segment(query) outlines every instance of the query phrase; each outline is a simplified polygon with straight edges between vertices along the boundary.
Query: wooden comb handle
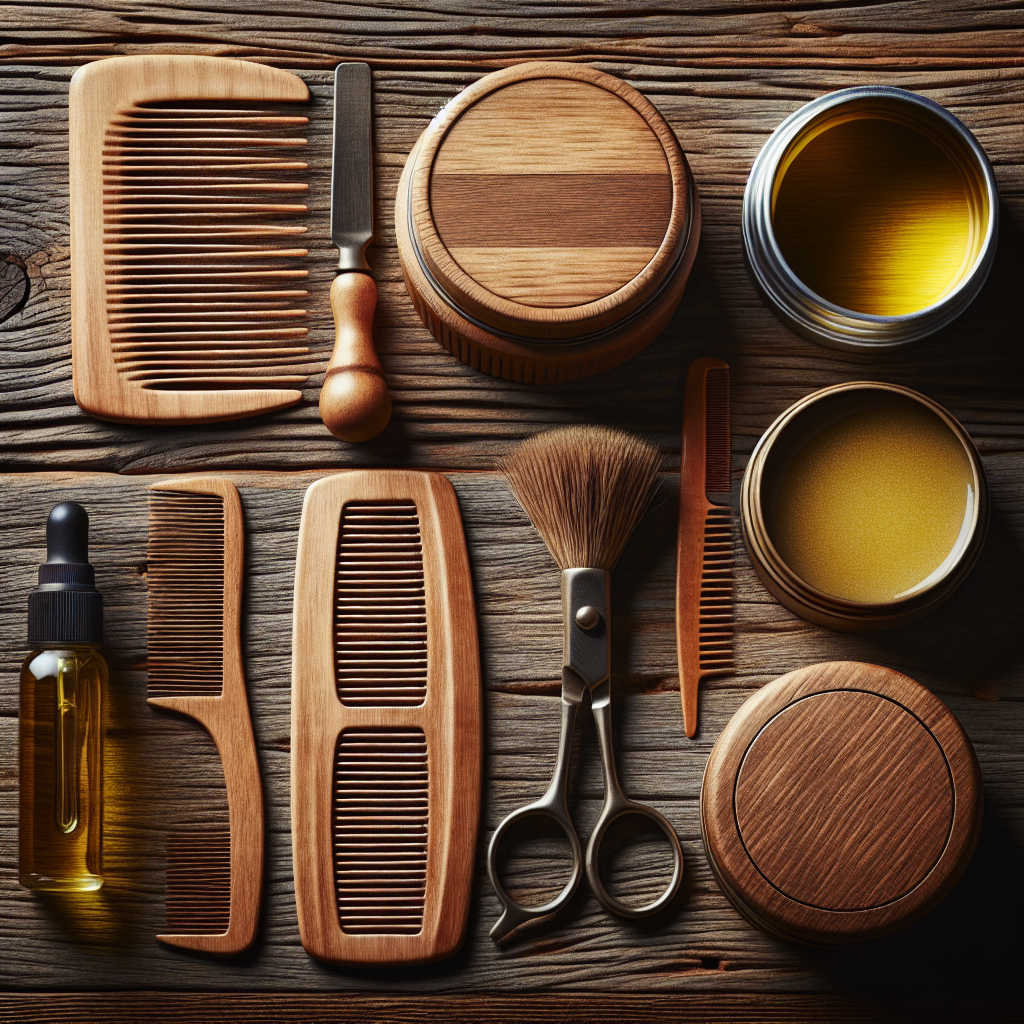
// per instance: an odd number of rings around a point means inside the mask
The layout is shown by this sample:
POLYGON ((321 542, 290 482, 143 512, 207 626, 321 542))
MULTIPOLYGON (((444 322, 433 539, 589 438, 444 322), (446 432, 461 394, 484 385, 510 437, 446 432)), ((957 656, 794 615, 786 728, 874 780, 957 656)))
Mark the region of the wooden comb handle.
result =
POLYGON ((377 288, 372 276, 359 272, 347 272, 335 277, 330 290, 330 300, 336 327, 336 342, 321 391, 319 405, 323 423, 339 439, 349 442, 363 442, 376 437, 390 421, 391 400, 373 342, 372 327, 377 301, 377 288))

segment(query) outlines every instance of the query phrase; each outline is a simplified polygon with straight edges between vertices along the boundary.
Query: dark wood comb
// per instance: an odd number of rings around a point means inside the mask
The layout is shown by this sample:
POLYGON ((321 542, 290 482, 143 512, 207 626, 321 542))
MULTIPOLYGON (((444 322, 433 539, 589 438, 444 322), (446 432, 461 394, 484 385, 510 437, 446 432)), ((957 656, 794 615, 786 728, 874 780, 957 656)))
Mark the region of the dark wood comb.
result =
POLYGON ((727 494, 731 487, 730 377, 728 364, 716 358, 699 358, 691 364, 687 377, 683 424, 676 585, 676 636, 681 698, 686 736, 695 736, 698 722, 698 691, 700 678, 733 670, 732 640, 733 578, 732 508, 711 503, 707 493, 727 494))

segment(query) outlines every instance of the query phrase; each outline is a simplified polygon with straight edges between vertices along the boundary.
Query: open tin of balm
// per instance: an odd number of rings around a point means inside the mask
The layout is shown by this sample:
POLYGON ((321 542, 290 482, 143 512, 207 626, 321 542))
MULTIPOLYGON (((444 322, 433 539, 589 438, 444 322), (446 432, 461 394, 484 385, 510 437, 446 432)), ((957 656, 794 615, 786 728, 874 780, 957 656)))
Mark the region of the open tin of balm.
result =
POLYGON ((608 370, 638 352, 662 331, 680 301, 696 250, 701 222, 696 191, 686 160, 671 129, 651 103, 625 82, 582 65, 532 61, 486 75, 446 104, 423 133, 406 162, 396 197, 395 222, 399 254, 408 291, 422 320, 441 345, 465 363, 499 378, 534 383, 557 383, 608 370))
POLYGON ((981 290, 995 258, 999 201, 992 169, 980 144, 958 119, 935 102, 905 90, 869 86, 846 89, 826 95, 793 112, 773 133, 755 161, 745 190, 742 219, 745 254, 754 282, 780 318, 805 338, 837 349, 874 350, 909 343, 939 330, 960 314, 981 290))
POLYGON ((955 418, 935 402, 905 387, 856 381, 816 391, 789 408, 767 429, 750 458, 741 487, 741 515, 744 537, 753 566, 768 590, 793 612, 813 622, 841 631, 864 631, 894 627, 918 617, 943 602, 971 571, 983 546, 989 519, 988 493, 980 458, 968 434, 955 418))
POLYGON ((953 714, 939 699, 909 677, 883 667, 851 662, 830 662, 806 667, 765 685, 739 708, 714 745, 702 781, 700 808, 702 834, 709 861, 726 896, 755 926, 783 938, 814 945, 837 945, 875 940, 911 923, 934 907, 956 883, 976 847, 982 819, 982 793, 979 769, 971 743, 953 714))

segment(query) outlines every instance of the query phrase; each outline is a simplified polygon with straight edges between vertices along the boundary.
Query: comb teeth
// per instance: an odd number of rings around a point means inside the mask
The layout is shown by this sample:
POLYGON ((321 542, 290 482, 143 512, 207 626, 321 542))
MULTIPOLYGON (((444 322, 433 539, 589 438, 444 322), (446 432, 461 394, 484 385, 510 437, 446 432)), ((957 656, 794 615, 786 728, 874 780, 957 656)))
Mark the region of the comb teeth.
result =
POLYGON ((333 846, 336 894, 340 926, 345 933, 407 935, 421 932, 425 905, 428 822, 428 772, 426 740, 422 729, 363 728, 345 730, 338 739, 334 765, 333 846))
POLYGON ((274 194, 300 192, 308 186, 287 178, 308 167, 294 155, 307 141, 291 132, 308 118, 216 103, 184 102, 132 105, 109 122, 103 151, 104 245, 109 333, 117 371, 145 389, 197 390, 300 385, 309 373, 311 353, 303 342, 306 289, 279 287, 309 274, 293 264, 308 251, 290 245, 308 230, 294 219, 307 211, 306 205, 274 194))
POLYGON ((230 918, 230 832, 211 832, 173 833, 167 837, 167 877, 166 922, 168 932, 174 934, 222 934, 228 930, 230 918))
POLYGON ((733 596, 733 568, 734 564, 731 509, 726 508, 712 508, 707 511, 704 529, 704 545, 700 592, 699 633, 699 666, 702 674, 716 674, 730 671, 734 667, 732 646, 733 628, 732 614, 733 596))
POLYGON ((335 609, 334 613, 336 680, 338 697, 344 705, 371 707, 409 707, 423 704, 427 683, 427 632, 423 562, 419 519, 414 502, 351 502, 345 505, 341 519, 335 577, 335 609))
POLYGON ((148 586, 148 691, 150 697, 186 696, 217 696, 222 692, 224 648, 225 516, 223 499, 217 495, 155 490, 150 492, 147 582, 148 586))
POLYGON ((730 370, 725 367, 708 369, 706 377, 706 460, 705 483, 706 490, 712 492, 728 492, 731 488, 731 435, 730 412, 730 370))

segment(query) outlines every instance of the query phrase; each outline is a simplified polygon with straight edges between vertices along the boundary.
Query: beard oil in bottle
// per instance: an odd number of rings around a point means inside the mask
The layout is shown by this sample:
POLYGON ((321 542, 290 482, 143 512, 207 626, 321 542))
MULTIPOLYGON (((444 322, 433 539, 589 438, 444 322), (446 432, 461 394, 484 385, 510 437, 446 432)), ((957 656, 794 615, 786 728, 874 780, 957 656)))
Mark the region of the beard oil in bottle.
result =
POLYGON ((47 562, 39 567, 39 587, 29 595, 29 644, 33 648, 21 670, 20 752, 19 880, 23 886, 36 890, 89 891, 102 887, 103 705, 107 683, 107 665, 98 650, 102 642, 102 599, 95 587, 93 567, 88 563, 88 515, 81 505, 67 501, 53 508, 47 523, 47 562))

